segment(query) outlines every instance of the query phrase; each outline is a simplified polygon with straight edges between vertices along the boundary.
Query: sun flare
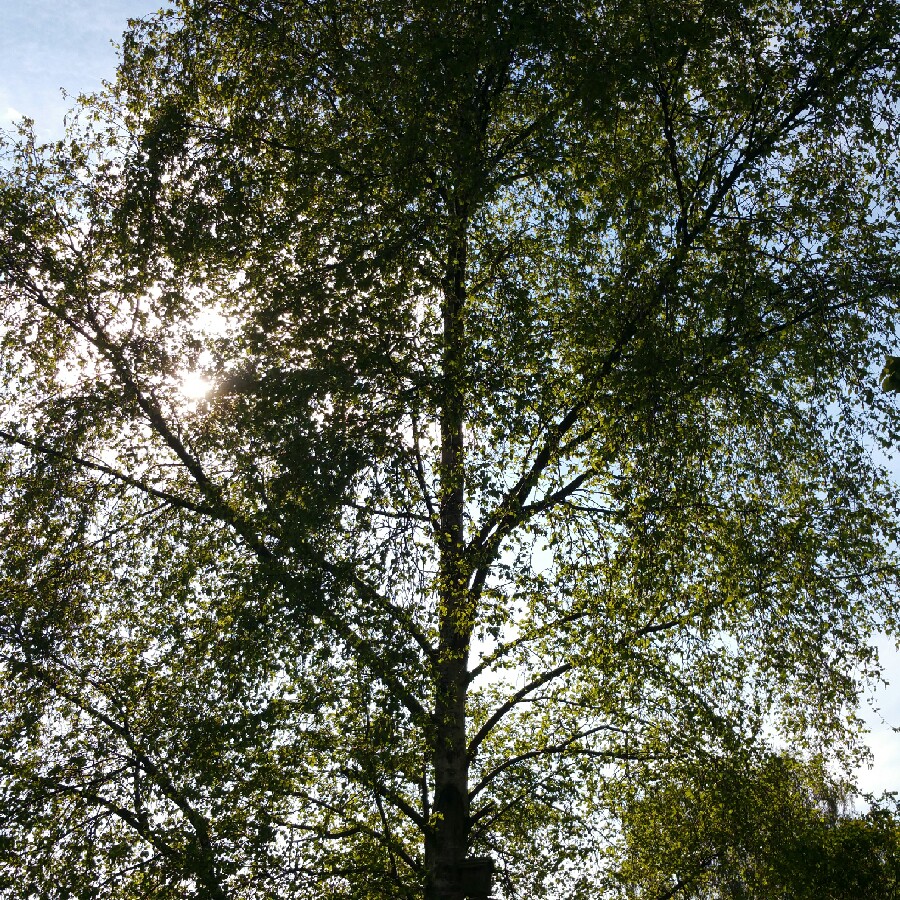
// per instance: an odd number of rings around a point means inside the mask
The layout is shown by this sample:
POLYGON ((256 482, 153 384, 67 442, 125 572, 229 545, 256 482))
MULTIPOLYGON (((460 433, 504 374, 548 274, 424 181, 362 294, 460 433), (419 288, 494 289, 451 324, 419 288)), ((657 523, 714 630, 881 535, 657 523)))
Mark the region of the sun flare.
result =
POLYGON ((181 394, 188 400, 200 400, 207 397, 212 387, 212 382, 200 372, 184 372, 182 376, 179 388, 181 394))

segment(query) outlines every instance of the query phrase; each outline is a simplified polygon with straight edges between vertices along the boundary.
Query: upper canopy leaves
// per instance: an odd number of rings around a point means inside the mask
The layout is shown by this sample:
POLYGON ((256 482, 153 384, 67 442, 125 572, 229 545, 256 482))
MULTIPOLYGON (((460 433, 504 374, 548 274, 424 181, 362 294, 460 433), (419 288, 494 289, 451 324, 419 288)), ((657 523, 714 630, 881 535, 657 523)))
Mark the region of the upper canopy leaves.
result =
POLYGON ((503 891, 573 893, 560 859, 593 874, 633 764, 729 757, 778 729, 798 748, 847 749, 859 685, 876 671, 872 631, 895 628, 897 492, 872 450, 897 440, 898 411, 876 384, 876 361, 895 348, 897 3, 381 2, 233 3, 196 0, 134 25, 125 38, 119 79, 58 147, 12 142, 0 184, 3 405, 1 659, 6 677, 2 716, 2 891, 25 876, 94 896, 394 896, 415 891, 423 876, 421 837, 432 835, 435 673, 455 648, 443 645, 439 523, 449 495, 442 415, 461 397, 465 526, 457 557, 466 600, 455 628, 475 631, 467 697, 472 848, 498 857, 503 891), (211 393, 192 401, 181 388, 187 374, 207 377, 211 393))

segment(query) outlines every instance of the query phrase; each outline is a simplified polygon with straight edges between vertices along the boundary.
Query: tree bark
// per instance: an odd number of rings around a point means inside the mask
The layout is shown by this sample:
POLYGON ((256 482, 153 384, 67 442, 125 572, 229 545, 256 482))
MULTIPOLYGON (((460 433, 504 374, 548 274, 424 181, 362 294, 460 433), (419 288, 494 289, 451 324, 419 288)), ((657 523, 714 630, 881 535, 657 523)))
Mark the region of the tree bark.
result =
POLYGON ((426 896, 429 900, 462 900, 459 870, 467 852, 469 825, 468 794, 468 763, 466 741, 466 703, 468 656, 473 624, 473 613, 467 582, 464 511, 465 493, 465 463, 464 430, 465 379, 464 320, 466 257, 465 217, 460 216, 460 226, 452 239, 443 287, 442 309, 443 319, 442 400, 440 421, 441 461, 439 559, 439 652, 435 674, 436 681, 432 759, 434 790, 431 826, 425 845, 427 875, 426 896))

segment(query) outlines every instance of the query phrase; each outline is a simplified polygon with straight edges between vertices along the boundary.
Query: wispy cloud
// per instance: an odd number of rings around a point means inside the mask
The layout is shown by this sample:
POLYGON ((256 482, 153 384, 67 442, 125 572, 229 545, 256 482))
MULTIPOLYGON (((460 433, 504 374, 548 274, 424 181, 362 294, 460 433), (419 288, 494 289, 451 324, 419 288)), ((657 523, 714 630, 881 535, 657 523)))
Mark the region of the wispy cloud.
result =
POLYGON ((80 93, 99 90, 103 79, 111 78, 115 75, 116 55, 112 43, 119 40, 129 18, 148 15, 162 5, 161 0, 70 0, 66 4, 54 0, 30 0, 5 4, 0 32, 0 122, 6 126, 22 113, 35 120, 37 133, 46 140, 61 135, 64 115, 74 104, 72 97, 80 93), (61 87, 70 93, 69 99, 62 96, 61 87))

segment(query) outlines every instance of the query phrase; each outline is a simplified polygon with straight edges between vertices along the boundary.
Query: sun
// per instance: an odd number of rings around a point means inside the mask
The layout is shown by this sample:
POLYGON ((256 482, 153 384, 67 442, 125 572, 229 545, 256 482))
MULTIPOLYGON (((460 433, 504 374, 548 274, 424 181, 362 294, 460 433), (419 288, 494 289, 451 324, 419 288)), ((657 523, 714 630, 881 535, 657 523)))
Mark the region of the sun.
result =
POLYGON ((211 381, 200 372, 192 371, 182 372, 179 390, 183 397, 189 400, 201 400, 207 397, 211 390, 213 385, 211 381))

